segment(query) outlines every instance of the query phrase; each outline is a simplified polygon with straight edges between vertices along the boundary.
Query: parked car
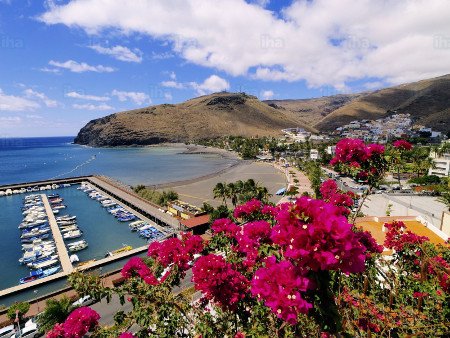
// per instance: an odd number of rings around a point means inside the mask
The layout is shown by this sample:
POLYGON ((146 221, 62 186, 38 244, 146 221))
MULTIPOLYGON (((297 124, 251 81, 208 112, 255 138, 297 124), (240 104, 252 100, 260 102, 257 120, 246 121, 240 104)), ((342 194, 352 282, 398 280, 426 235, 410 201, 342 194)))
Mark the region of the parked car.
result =
POLYGON ((0 338, 7 338, 14 337, 16 332, 15 327, 14 325, 10 325, 5 327, 1 329, 0 330, 0 338))
POLYGON ((88 306, 94 303, 95 301, 91 296, 87 295, 79 299, 73 303, 72 302, 72 306, 77 307, 88 306))
POLYGON ((33 320, 29 320, 29 321, 25 323, 25 325, 21 330, 16 333, 16 337, 27 338, 33 338, 39 336, 38 327, 38 326, 33 320))

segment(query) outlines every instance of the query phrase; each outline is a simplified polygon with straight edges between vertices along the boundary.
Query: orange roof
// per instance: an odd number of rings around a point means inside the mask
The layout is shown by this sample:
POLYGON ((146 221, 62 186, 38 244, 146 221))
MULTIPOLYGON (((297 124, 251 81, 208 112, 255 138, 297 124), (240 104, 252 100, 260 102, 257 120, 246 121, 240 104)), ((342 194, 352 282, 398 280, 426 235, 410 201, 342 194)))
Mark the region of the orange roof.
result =
MULTIPOLYGON (((443 244, 445 241, 431 230, 424 225, 420 222, 416 220, 403 220, 399 216, 399 220, 402 220, 408 230, 413 232, 418 235, 425 236, 429 238, 431 243, 436 244, 443 244)), ((356 220, 356 226, 361 227, 365 230, 369 231, 376 240, 378 244, 383 245, 385 239, 386 233, 383 229, 384 221, 370 220, 366 219, 371 217, 367 217, 363 220, 356 220)), ((391 253, 388 251, 384 253, 391 253)), ((387 222, 392 222, 391 220, 387 222)))
POLYGON ((188 228, 193 228, 201 225, 208 224, 210 221, 210 217, 207 213, 206 215, 199 216, 184 220, 180 220, 180 223, 184 226, 188 228))

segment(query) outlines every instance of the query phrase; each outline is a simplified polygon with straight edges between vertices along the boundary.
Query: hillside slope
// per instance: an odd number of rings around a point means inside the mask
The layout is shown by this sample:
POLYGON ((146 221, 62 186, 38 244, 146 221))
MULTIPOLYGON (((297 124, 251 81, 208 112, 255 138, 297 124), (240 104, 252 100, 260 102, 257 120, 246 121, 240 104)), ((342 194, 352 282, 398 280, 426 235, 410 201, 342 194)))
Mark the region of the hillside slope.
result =
POLYGON ((320 130, 325 131, 333 130, 337 127, 347 123, 353 120, 370 119, 376 119, 384 117, 394 112, 411 114, 415 124, 425 125, 434 129, 446 132, 450 132, 450 75, 447 75, 439 77, 379 90, 359 96, 326 116, 319 122, 312 125, 320 130))
POLYGON ((302 123, 300 119, 294 118, 290 114, 286 114, 263 103, 255 97, 241 93, 216 93, 209 95, 198 97, 176 105, 165 104, 113 114, 90 122, 82 128, 75 139, 75 143, 94 146, 145 145, 166 142, 184 142, 230 135, 251 137, 256 136, 276 136, 281 134, 281 129, 288 127, 302 127, 314 132, 314 128, 302 123))

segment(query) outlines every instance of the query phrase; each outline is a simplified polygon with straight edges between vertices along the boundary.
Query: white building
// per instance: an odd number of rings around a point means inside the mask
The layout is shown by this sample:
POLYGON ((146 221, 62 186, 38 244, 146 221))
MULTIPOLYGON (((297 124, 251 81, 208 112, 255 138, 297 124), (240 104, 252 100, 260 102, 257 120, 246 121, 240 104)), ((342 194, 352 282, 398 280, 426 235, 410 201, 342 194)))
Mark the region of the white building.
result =
POLYGON ((313 160, 318 160, 320 156, 319 153, 320 152, 316 149, 311 149, 310 152, 310 159, 313 160))
POLYGON ((441 177, 446 177, 450 176, 450 154, 444 154, 443 156, 434 158, 433 161, 433 165, 429 170, 428 174, 431 175, 435 175, 441 177))

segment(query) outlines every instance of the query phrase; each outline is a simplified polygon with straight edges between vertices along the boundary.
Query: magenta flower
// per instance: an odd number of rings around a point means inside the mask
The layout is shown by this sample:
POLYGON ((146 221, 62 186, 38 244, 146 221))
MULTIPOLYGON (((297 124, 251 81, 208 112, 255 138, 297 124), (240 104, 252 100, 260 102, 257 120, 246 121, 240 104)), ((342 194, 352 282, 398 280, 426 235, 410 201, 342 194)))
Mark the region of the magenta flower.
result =
POLYGON ((123 332, 125 333, 121 333, 118 337, 119 338, 133 338, 137 337, 133 334, 129 332, 123 332))
POLYGON ((211 227, 214 232, 217 233, 222 233, 227 237, 233 238, 240 229, 240 227, 238 226, 229 219, 227 218, 221 218, 223 219, 219 219, 215 220, 211 227))
POLYGON ((401 139, 396 141, 393 144, 394 147, 401 150, 411 150, 413 146, 412 145, 412 144, 405 140, 401 139))
POLYGON ((95 311, 88 307, 80 307, 73 311, 66 320, 63 325, 63 329, 64 333, 63 337, 68 338, 77 338, 82 337, 88 332, 94 329, 98 324, 98 320, 100 319, 100 315, 95 311))
POLYGON ((308 302, 303 298, 301 293, 306 291, 314 286, 310 279, 302 275, 301 270, 294 266, 290 261, 286 260, 276 263, 276 259, 273 255, 265 260, 266 266, 257 270, 251 283, 251 293, 258 299, 263 301, 266 306, 270 307, 275 314, 292 325, 297 324, 297 317, 299 313, 306 313, 312 308, 312 304, 308 302))
POLYGON ((193 275, 192 279, 195 284, 195 288, 203 293, 206 299, 210 300, 216 303, 224 309, 235 309, 239 301, 245 297, 248 287, 249 282, 241 273, 235 270, 231 264, 226 262, 222 256, 210 254, 209 255, 200 257, 195 263, 192 269, 193 275))
POLYGON ((248 216, 254 213, 261 211, 262 205, 261 201, 260 201, 256 199, 252 199, 244 204, 237 206, 234 211, 233 216, 236 218, 240 218, 244 216, 248 216))

